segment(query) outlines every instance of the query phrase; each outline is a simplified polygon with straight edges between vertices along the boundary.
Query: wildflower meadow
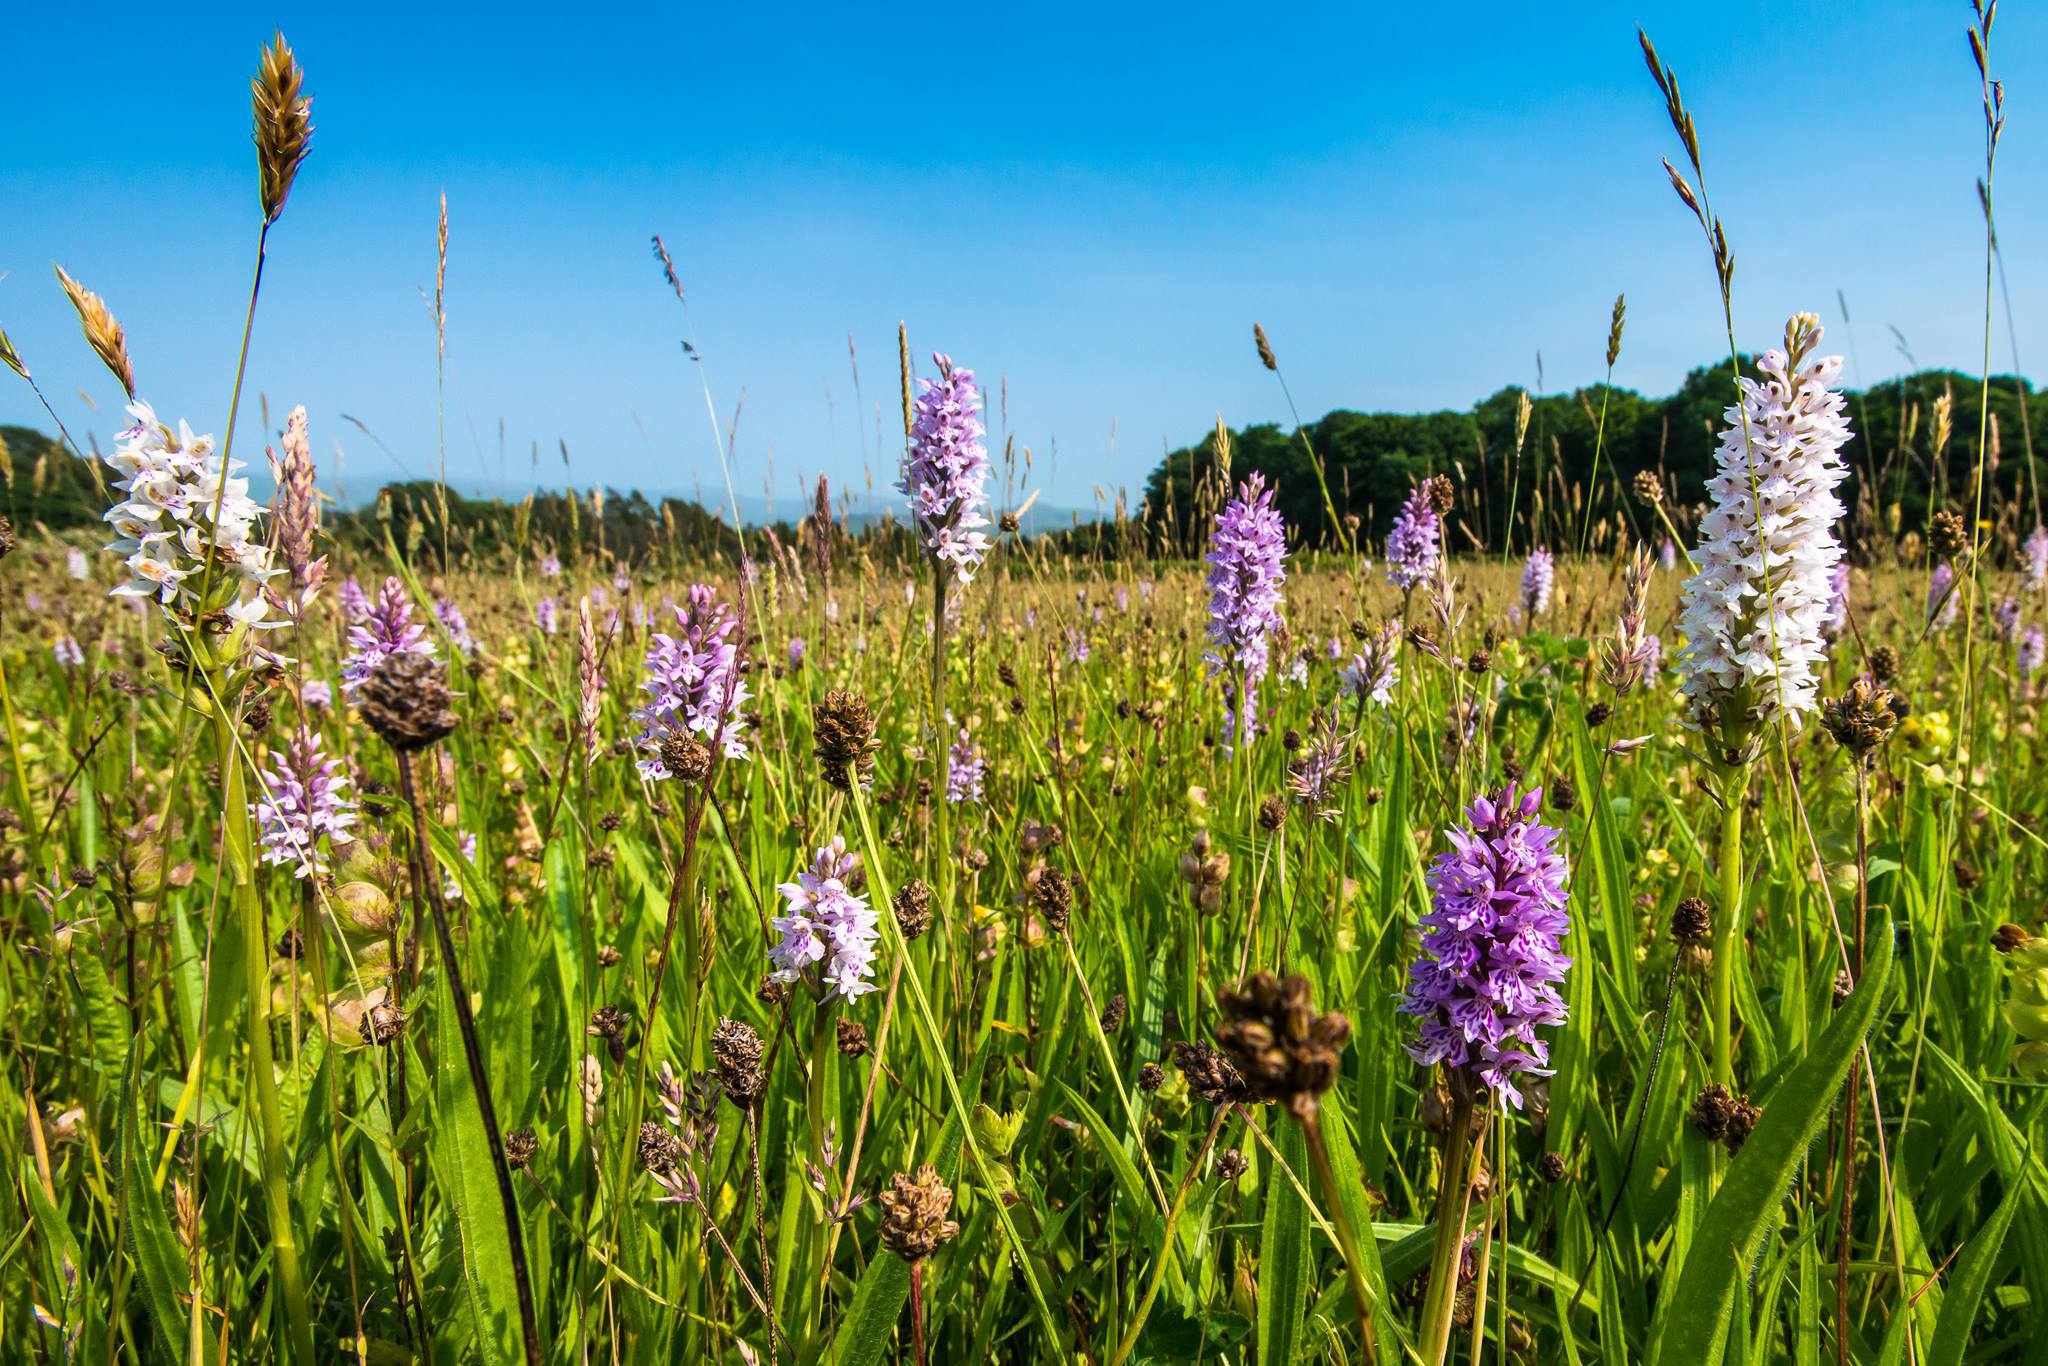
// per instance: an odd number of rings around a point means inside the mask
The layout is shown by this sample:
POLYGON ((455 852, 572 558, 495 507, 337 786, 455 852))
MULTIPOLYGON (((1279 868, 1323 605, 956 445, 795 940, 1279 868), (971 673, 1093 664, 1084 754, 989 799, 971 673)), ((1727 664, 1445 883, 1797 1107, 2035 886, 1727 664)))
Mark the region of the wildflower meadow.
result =
MULTIPOLYGON (((1959 10, 1956 79, 1981 93, 1985 284, 1984 370, 1928 398, 1850 385, 1828 284, 1771 305, 1783 328, 1738 336, 1736 246, 1709 198, 1714 126, 1646 35, 1641 117, 1667 141, 1672 235, 1697 236, 1728 350, 1698 377, 1682 465, 1610 385, 1577 401, 1511 394, 1471 451, 1368 466, 1343 456, 1334 426, 1213 434, 1165 457, 1144 501, 1089 525, 1027 529, 1030 462, 1005 435, 1001 378, 902 326, 883 412, 886 517, 856 521, 826 478, 792 518, 586 489, 490 503, 421 479, 351 508, 329 496, 321 416, 245 395, 241 368, 200 396, 155 390, 114 299, 60 268, 53 279, 99 361, 110 439, 65 430, 28 355, 0 332, 0 361, 51 420, 34 464, 15 441, 0 532, 1 1097, 0 1361, 47 1363, 943 1363, 1912 1363, 2048 1362, 2048 992, 2042 728, 2048 551, 2033 445, 2048 404, 1990 365, 2002 90, 1990 4, 1959 10)), ((317 83, 280 34, 255 69, 247 359, 264 334, 263 263, 295 252, 293 186, 320 171, 317 83)), ((684 300, 678 265, 657 237, 645 287, 684 300)), ((1241 359, 1282 384, 1281 350, 1259 326, 1241 359)), ((445 203, 429 310, 440 327, 450 230, 445 203)), ((1604 336, 1609 376, 1628 338, 1620 299, 1604 336)))

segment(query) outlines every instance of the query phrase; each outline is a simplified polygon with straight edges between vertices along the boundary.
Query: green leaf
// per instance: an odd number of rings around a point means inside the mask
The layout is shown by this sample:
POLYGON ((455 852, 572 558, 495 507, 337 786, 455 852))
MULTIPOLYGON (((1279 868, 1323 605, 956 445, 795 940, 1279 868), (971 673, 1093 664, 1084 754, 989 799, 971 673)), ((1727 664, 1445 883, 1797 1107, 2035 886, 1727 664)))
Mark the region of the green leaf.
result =
POLYGON ((489 1144, 469 1074, 453 1000, 444 971, 434 988, 435 1052, 433 1069, 436 1121, 431 1141, 434 1165, 446 1185, 445 1196, 455 1216, 461 1251, 461 1280, 478 1350, 488 1366, 515 1366, 524 1360, 518 1324, 517 1296, 504 1211, 496 1185, 489 1144))
POLYGON ((1881 1005, 1896 948, 1889 921, 1870 926, 1871 953, 1862 980, 1808 1053, 1784 1076, 1707 1210, 1659 1317, 1650 1357, 1652 1366, 1667 1360, 1693 1366, 1717 1366, 1725 1351, 1736 1294, 1773 1226, 1801 1158, 1838 1097, 1841 1085, 1881 1005))
POLYGON ((1965 1247, 1955 1265, 1926 1357, 1926 1366, 1961 1366, 1975 1318, 1986 1298, 1992 1271, 2027 1184, 2022 1180, 2010 1180, 2003 1199, 1990 1218, 1965 1247))
POLYGON ((127 1059, 128 1022, 103 964, 82 942, 70 957, 72 973, 79 989, 83 1013, 88 1027, 93 1055, 108 1079, 123 1072, 127 1059))
POLYGON ((141 1275, 145 1300, 156 1329, 154 1356, 171 1362, 183 1359, 178 1346, 186 1340, 188 1324, 180 1302, 190 1289, 188 1266, 163 1205, 162 1194, 154 1184, 152 1161, 138 1111, 141 1089, 138 1083, 141 1045, 139 1038, 130 1049, 123 1079, 119 1137, 119 1163, 122 1205, 128 1239, 141 1275))
MULTIPOLYGON (((1292 1182, 1276 1161, 1267 1171, 1265 1213, 1260 1246, 1258 1285, 1258 1366, 1289 1366, 1301 1348, 1310 1269, 1309 1224, 1306 1204, 1292 1182)), ((1276 1144, 1279 1159, 1298 1176, 1309 1168, 1305 1137, 1299 1123, 1285 1122, 1279 1128, 1276 1144)))

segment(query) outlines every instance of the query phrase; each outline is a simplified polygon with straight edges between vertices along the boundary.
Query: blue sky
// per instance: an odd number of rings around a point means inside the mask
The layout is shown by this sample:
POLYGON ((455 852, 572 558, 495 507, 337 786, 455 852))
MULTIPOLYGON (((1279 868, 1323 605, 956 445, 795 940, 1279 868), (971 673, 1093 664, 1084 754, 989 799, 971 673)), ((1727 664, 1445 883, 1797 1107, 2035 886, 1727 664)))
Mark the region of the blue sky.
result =
MULTIPOLYGON (((223 427, 258 217, 246 90, 259 46, 280 23, 308 71, 316 146, 272 242, 244 416, 307 404, 324 481, 358 498, 387 477, 437 468, 433 328, 419 288, 432 289, 436 196, 450 199, 447 461, 451 483, 519 489, 541 481, 591 483, 709 495, 720 482, 712 427, 648 238, 663 232, 677 260, 721 423, 738 416, 736 483, 793 506, 798 478, 822 473, 857 492, 893 479, 898 319, 920 355, 942 347, 1009 396, 989 425, 1034 452, 1028 486, 1067 506, 1142 480, 1161 452, 1214 424, 1286 419, 1283 398, 1252 352, 1251 323, 1267 326, 1301 409, 1464 407, 1509 382, 1559 389, 1598 380, 1613 295, 1630 298, 1619 382, 1660 393, 1723 345, 1711 267, 1657 160, 1678 151, 1634 42, 1640 18, 1680 74, 1702 131, 1709 178, 1737 257, 1737 323, 1745 347, 1769 344, 1791 310, 1819 310, 1844 348, 1836 289, 1854 310, 1854 367, 1869 382, 1903 366, 1886 325, 1901 329, 1921 363, 1976 369, 1982 346, 1981 118, 1960 3, 1723 3, 1691 9, 1602 5, 1329 6, 687 7, 629 17, 576 7, 25 7, 0 23, 11 57, 1 91, 0 319, 74 430, 113 431, 117 392, 85 349, 49 269, 57 260, 106 297, 127 327, 143 392, 164 412, 223 427)), ((1998 194, 2022 357, 2046 357, 2043 140, 2036 109, 2048 48, 2037 6, 2001 14, 1993 64, 2010 89, 1998 194)), ((4 376, 0 420, 42 425, 31 394, 4 376)), ((2012 367, 2001 316, 1993 364, 2012 367)))

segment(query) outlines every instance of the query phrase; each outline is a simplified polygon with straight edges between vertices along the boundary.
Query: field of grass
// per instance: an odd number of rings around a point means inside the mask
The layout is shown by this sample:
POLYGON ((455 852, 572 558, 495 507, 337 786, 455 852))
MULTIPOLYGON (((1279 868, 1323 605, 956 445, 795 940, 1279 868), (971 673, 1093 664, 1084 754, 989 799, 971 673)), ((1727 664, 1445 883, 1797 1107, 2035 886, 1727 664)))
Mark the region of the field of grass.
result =
MULTIPOLYGON (((1379 545, 1320 487, 1332 534, 1304 545, 1217 443, 1194 521, 1075 545, 936 512, 934 540, 835 523, 827 488, 801 524, 696 542, 674 528, 615 554, 597 504, 537 538, 527 509, 413 507, 342 549, 323 535, 303 410, 239 448, 275 447, 276 500, 259 509, 220 467, 231 452, 143 407, 99 472, 119 545, 0 523, 0 1028, 9 1082, 0 1092, 0 1362, 1107 1362, 1971 1363, 2048 1361, 2048 1175, 2040 1077, 2048 1070, 2041 712, 2048 531, 1985 476, 1995 431, 1957 432, 1944 404, 1898 464, 1956 472, 1921 528, 1868 493, 1816 520, 1843 474, 1805 468, 1782 411, 1758 391, 1730 413, 1728 484, 1676 490, 1648 471, 1627 514, 1510 503, 1511 550, 1444 555, 1459 491, 1425 480, 1379 545), (1741 565, 1742 510, 1776 498, 1782 555, 1741 565), (1718 630, 1743 649, 1720 684, 1701 682, 1718 630), (1756 604, 1805 585, 1823 597, 1774 619, 1756 604), (1205 562, 1129 553, 1161 543, 1213 546, 1205 562), (1713 628, 1712 584, 1745 585, 1713 628)), ((904 352, 906 483, 978 495, 972 375, 904 352)), ((297 67, 279 40, 256 82, 264 232, 282 213, 308 137, 297 67)), ((1676 79, 1650 54, 1690 171, 1672 171, 1729 295, 1731 267, 1676 79)), ((66 276, 88 339, 131 400, 140 391, 111 309, 66 276)), ((1787 326, 1795 400, 1826 408, 1828 369, 1798 370, 1818 331, 1804 314, 1787 326)), ((1987 185, 2002 105, 1987 75, 1987 185)))

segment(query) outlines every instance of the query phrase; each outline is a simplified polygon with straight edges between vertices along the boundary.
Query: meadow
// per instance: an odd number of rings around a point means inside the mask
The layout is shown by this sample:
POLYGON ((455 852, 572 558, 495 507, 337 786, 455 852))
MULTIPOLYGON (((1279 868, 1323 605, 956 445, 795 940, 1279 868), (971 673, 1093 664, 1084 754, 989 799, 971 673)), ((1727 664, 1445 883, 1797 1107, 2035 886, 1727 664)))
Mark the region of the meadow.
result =
MULTIPOLYGON (((1527 400, 1496 463, 1506 504, 1432 470, 1375 516, 1301 438, 1284 496, 1324 510, 1305 530, 1221 427, 1174 500, 1081 535, 1019 532, 1016 453, 986 449, 984 385, 964 359, 902 350, 902 517, 853 529, 823 480, 801 520, 735 534, 661 516, 630 546, 607 541, 603 494, 454 515, 431 486, 389 496, 333 534, 303 408, 251 434, 239 386, 221 429, 148 404, 113 302, 60 278, 130 416, 105 456, 66 444, 68 488, 99 491, 103 533, 0 522, 1 1157, 13 1220, 0 1242, 0 1360, 46 1362, 1350 1362, 2048 1362, 2048 1176, 2041 1154, 2048 1029, 2040 736, 2048 567, 2029 432, 2000 432, 1985 386, 1900 422, 1884 468, 1912 473, 1910 500, 1840 458, 1854 415, 1818 319, 1793 312, 1781 339, 1733 336, 1712 477, 1598 464, 1582 486, 1545 482, 1527 400), (236 461, 268 458, 276 494, 259 505, 236 461)), ((262 252, 312 143, 302 74, 280 37, 254 82, 262 252)), ((1643 42, 1676 142, 1669 173, 1732 312, 1733 254, 1706 197, 1702 139, 1668 66, 1643 42)), ((1985 106, 1985 242, 2003 97, 1988 68, 1993 12, 1970 13, 1985 106)), ((0 361, 30 385, 36 363, 0 336, 0 361)), ((1246 359, 1280 368, 1262 329, 1246 359)))

